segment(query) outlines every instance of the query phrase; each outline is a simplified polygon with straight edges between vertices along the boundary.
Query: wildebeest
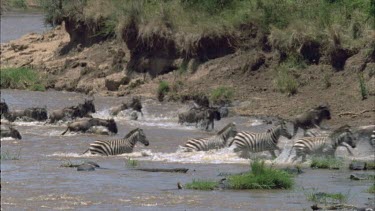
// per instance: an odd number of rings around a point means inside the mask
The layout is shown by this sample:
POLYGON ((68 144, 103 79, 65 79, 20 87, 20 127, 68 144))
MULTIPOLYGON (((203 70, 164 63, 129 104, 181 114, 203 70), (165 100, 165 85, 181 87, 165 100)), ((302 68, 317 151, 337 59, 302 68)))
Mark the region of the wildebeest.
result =
POLYGON ((130 100, 132 101, 129 103, 122 102, 121 104, 110 108, 110 114, 115 116, 116 115, 120 112, 127 109, 132 109, 139 112, 143 115, 142 111, 142 107, 143 108, 141 103, 140 98, 136 97, 134 97, 130 100))
POLYGON ((0 115, 2 116, 4 114, 9 112, 9 110, 8 106, 5 101, 6 100, 0 102, 0 115))
POLYGON ((88 100, 86 98, 84 102, 85 103, 74 106, 67 107, 62 109, 54 110, 50 113, 49 118, 49 122, 47 123, 54 123, 60 120, 66 121, 76 119, 74 118, 90 117, 89 114, 91 113, 95 113, 96 111, 95 106, 92 99, 88 100))
POLYGON ((331 115, 329 107, 326 105, 321 105, 314 108, 313 108, 302 114, 298 115, 292 120, 290 121, 293 123, 294 127, 293 136, 295 136, 298 130, 298 128, 302 128, 304 131, 308 129, 316 127, 320 129, 320 123, 325 119, 329 120, 330 118, 331 120, 331 115))
POLYGON ((22 139, 22 137, 18 130, 12 127, 13 126, 8 123, 10 122, 1 121, 1 132, 0 137, 2 138, 7 137, 11 137, 17 139, 22 139))
POLYGON ((112 119, 107 120, 103 119, 95 118, 81 118, 83 119, 78 119, 73 122, 69 123, 67 129, 60 135, 64 135, 66 132, 70 131, 74 131, 76 132, 81 131, 79 132, 84 132, 88 131, 91 127, 96 126, 103 126, 107 128, 110 132, 116 134, 118 131, 116 122, 112 119))
POLYGON ((46 108, 36 107, 31 107, 33 108, 28 108, 24 110, 20 110, 10 111, 4 114, 4 116, 7 120, 12 122, 16 120, 16 119, 20 119, 24 121, 43 121, 47 120, 48 117, 47 110, 46 108))
POLYGON ((179 113, 178 118, 178 122, 179 124, 188 123, 195 123, 196 128, 200 122, 202 128, 203 128, 208 131, 209 125, 211 125, 211 129, 214 129, 214 120, 220 121, 221 117, 220 112, 215 108, 196 108, 194 107, 187 111, 182 113, 179 113))

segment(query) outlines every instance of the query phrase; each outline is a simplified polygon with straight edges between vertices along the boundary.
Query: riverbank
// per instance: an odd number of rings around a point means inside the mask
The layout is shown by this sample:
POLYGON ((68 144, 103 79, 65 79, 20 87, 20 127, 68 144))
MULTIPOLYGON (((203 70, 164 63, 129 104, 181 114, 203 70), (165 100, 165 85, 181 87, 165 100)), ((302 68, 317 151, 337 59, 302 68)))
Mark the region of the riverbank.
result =
MULTIPOLYGON (((156 98, 159 85, 162 80, 170 87, 164 100, 178 101, 194 94, 201 93, 211 97, 218 88, 230 90, 230 98, 235 106, 232 110, 241 115, 257 115, 278 116, 288 119, 314 106, 328 102, 332 111, 332 119, 329 124, 335 126, 346 124, 356 126, 374 124, 375 114, 374 110, 375 102, 375 31, 361 26, 361 36, 357 39, 346 37, 348 32, 342 32, 341 36, 337 35, 342 28, 329 32, 323 32, 329 37, 319 40, 309 38, 308 34, 296 32, 308 32, 288 20, 289 27, 270 28, 266 30, 257 22, 249 21, 233 29, 225 36, 224 31, 205 33, 201 31, 192 31, 183 27, 168 28, 168 21, 152 23, 145 17, 139 22, 129 22, 115 34, 112 27, 108 33, 101 33, 110 23, 103 12, 103 19, 98 18, 96 22, 77 22, 76 16, 64 21, 65 24, 43 34, 30 34, 1 46, 1 58, 2 68, 11 67, 29 67, 38 71, 45 76, 46 88, 112 96, 140 95, 156 98), (105 20, 104 28, 98 20, 105 20), (296 40, 289 40, 292 34, 296 40), (281 45, 288 42, 288 46, 281 45)), ((97 5, 87 5, 84 15, 96 14, 98 7, 102 2, 97 5)), ((227 14, 227 10, 217 12, 227 14)))

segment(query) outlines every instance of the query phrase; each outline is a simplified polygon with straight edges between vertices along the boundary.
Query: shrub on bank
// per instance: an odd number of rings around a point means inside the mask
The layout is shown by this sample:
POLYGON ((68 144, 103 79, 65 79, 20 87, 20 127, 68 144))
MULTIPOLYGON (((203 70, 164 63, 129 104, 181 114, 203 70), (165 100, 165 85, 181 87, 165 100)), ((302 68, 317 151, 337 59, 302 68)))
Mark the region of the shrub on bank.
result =
POLYGON ((261 161, 254 161, 251 165, 251 172, 245 173, 245 174, 229 176, 228 181, 229 179, 229 186, 233 189, 289 189, 293 186, 294 182, 291 174, 288 174, 287 172, 270 167, 266 167, 264 161, 260 162, 261 161))
POLYGON ((276 69, 277 71, 275 82, 277 88, 281 93, 285 93, 289 95, 293 95, 297 93, 298 87, 298 83, 294 76, 291 73, 286 65, 281 65, 276 69))
POLYGON ((35 71, 29 68, 21 67, 19 68, 9 68, 1 69, 0 72, 1 76, 0 83, 0 88, 4 89, 8 88, 15 89, 28 89, 34 91, 45 91, 45 87, 42 80, 40 75, 35 71))
POLYGON ((210 97, 212 102, 215 104, 226 104, 231 102, 233 98, 234 92, 234 91, 232 88, 223 86, 221 86, 213 90, 212 91, 210 97))
POLYGON ((160 102, 164 100, 164 96, 170 91, 170 87, 167 81, 160 81, 159 84, 157 91, 157 97, 160 102))

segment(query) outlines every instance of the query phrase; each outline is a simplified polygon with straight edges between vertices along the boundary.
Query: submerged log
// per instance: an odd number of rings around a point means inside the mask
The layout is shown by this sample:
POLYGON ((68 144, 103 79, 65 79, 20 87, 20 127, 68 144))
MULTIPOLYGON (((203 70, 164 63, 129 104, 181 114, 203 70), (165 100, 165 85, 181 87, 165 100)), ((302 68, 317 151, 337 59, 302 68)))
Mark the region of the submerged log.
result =
POLYGON ((181 173, 185 173, 190 169, 182 168, 174 168, 170 169, 154 168, 137 168, 136 170, 151 172, 164 172, 181 173))

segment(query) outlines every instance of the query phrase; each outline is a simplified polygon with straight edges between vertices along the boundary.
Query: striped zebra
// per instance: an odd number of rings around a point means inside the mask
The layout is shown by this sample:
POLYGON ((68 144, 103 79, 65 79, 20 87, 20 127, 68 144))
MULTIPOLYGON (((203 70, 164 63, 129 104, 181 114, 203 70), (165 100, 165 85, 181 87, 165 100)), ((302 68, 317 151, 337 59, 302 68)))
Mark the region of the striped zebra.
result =
POLYGON ((198 151, 206 151, 214 149, 218 149, 226 147, 229 139, 233 138, 237 133, 236 124, 234 123, 230 123, 226 126, 220 131, 215 135, 207 138, 201 138, 191 139, 187 141, 183 147, 181 147, 185 152, 198 151))
POLYGON ((247 158, 250 151, 251 152, 256 152, 269 151, 274 158, 276 157, 275 150, 277 150, 281 153, 282 149, 277 146, 279 137, 283 136, 291 140, 292 136, 288 131, 286 125, 284 121, 282 121, 274 127, 263 133, 244 132, 246 131, 238 132, 229 146, 235 145, 234 152, 239 153, 239 156, 243 158, 247 158))
POLYGON ((83 154, 84 154, 89 151, 90 151, 91 154, 99 154, 108 156, 109 155, 116 155, 125 153, 129 153, 133 152, 133 149, 135 145, 138 141, 142 143, 146 146, 148 146, 149 142, 146 137, 142 129, 138 128, 129 132, 123 139, 111 140, 98 140, 93 143, 91 143, 89 149, 86 150, 83 154))
POLYGON ((304 137, 318 137, 329 136, 330 132, 331 131, 318 129, 316 128, 311 128, 313 129, 309 129, 304 132, 304 137))
MULTIPOLYGON (((344 146, 352 156, 353 154, 349 147, 356 148, 355 138, 352 132, 348 126, 343 126, 334 131, 333 133, 328 136, 314 137, 307 137, 301 138, 295 142, 291 149, 294 148, 296 152, 296 156, 292 160, 294 163, 298 158, 302 156, 302 162, 306 162, 306 156, 312 154, 319 154, 323 155, 334 156, 336 150, 338 146, 344 146)), ((290 157, 292 150, 291 150, 289 156, 290 157)))
POLYGON ((370 140, 370 144, 374 147, 375 147, 375 128, 372 132, 370 140))

